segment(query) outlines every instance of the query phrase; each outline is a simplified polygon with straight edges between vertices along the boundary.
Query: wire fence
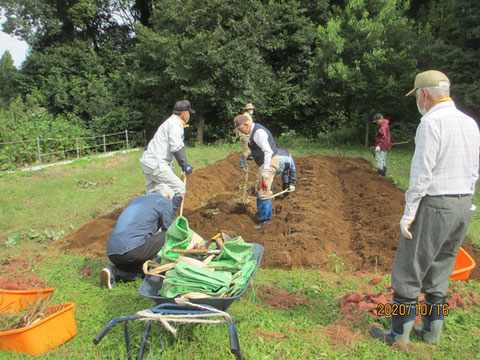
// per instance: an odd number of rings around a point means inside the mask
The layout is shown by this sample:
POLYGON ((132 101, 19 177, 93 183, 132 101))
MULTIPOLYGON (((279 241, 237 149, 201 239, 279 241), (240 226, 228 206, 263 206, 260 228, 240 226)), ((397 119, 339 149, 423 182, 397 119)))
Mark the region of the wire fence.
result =
POLYGON ((4 142, 0 142, 0 170, 8 170, 13 163, 16 166, 37 163, 42 164, 70 158, 78 158, 96 153, 133 148, 146 145, 146 134, 145 130, 139 131, 130 131, 126 130, 121 132, 84 137, 66 138, 41 138, 4 142))

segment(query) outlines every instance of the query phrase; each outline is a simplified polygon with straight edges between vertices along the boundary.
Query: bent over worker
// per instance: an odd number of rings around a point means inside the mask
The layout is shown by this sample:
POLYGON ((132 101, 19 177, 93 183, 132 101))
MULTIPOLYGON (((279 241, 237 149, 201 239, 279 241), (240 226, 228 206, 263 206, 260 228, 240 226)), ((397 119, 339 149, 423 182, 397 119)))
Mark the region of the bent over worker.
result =
POLYGON ((184 183, 176 176, 173 170, 173 159, 175 158, 178 164, 186 175, 192 174, 193 170, 192 166, 188 163, 184 143, 184 130, 190 118, 190 115, 195 113, 188 100, 182 100, 175 103, 172 115, 160 125, 152 140, 150 142, 147 149, 143 154, 140 160, 143 173, 145 177, 147 191, 151 191, 157 184, 167 184, 172 188, 175 194, 174 203, 178 207, 186 191, 184 183))
POLYGON ((387 169, 386 162, 387 154, 388 150, 392 147, 389 124, 389 120, 385 118, 382 114, 375 114, 373 122, 378 124, 378 129, 375 138, 376 145, 375 150, 375 154, 377 165, 377 174, 382 176, 386 176, 387 169))
POLYGON ((272 135, 268 129, 257 123, 253 123, 246 115, 238 115, 234 120, 235 128, 245 134, 249 134, 250 138, 248 146, 251 150, 253 158, 259 167, 257 179, 255 186, 257 193, 257 208, 259 213, 260 221, 255 227, 259 229, 270 222, 272 215, 272 205, 270 199, 271 193, 270 189, 276 172, 279 166, 279 159, 276 145, 272 135))
POLYGON ((275 174, 275 178, 282 176, 282 190, 286 190, 295 191, 295 187, 297 179, 296 173, 296 167, 292 156, 287 150, 282 148, 278 148, 279 163, 279 167, 275 174))
POLYGON ((106 266, 101 272, 101 281, 99 285, 112 289, 117 281, 130 282, 143 276, 142 267, 144 262, 155 258, 158 253, 165 243, 166 231, 172 222, 175 215, 176 210, 171 201, 174 194, 172 189, 168 185, 159 184, 149 193, 132 200, 120 215, 108 240, 106 255, 114 265, 106 266))
MULTIPOLYGON (((236 128, 235 132, 241 143, 242 147, 242 153, 238 167, 241 169, 245 168, 247 164, 247 159, 250 155, 251 153, 250 149, 248 146, 249 138, 249 134, 242 133, 242 132, 237 129, 236 128)), ((253 120, 252 116, 254 112, 254 108, 253 104, 249 103, 244 107, 244 111, 243 115, 247 116, 248 120, 253 122, 253 120)))
POLYGON ((475 120, 458 110, 449 95, 450 82, 446 75, 438 71, 432 70, 418 74, 415 79, 414 89, 406 95, 415 95, 418 109, 422 116, 415 138, 416 145, 411 167, 409 187, 405 195, 405 210, 400 222, 401 233, 392 269, 392 285, 394 292, 393 300, 400 310, 391 317, 391 328, 386 331, 376 328, 371 330, 372 336, 386 342, 390 346, 394 343, 407 344, 415 319, 415 308, 420 291, 426 294, 427 311, 423 318, 423 327, 415 328, 425 342, 434 344, 439 342, 442 330, 445 312, 445 302, 448 289, 448 280, 452 272, 457 254, 469 225, 471 217, 472 198, 478 176, 479 164, 480 133, 475 120))

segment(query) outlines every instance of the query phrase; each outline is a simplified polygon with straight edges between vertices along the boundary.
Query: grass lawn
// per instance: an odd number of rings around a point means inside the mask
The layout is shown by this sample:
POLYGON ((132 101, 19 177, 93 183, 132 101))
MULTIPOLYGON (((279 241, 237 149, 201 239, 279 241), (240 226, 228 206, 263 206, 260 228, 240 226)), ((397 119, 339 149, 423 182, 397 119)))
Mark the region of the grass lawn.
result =
MULTIPOLYGON (((41 263, 33 265, 30 270, 55 288, 54 297, 56 303, 75 301, 78 335, 69 342, 37 359, 117 359, 126 358, 122 325, 118 325, 95 347, 92 342, 93 337, 114 317, 131 314, 153 306, 152 302, 137 295, 141 281, 119 285, 109 292, 98 287, 98 274, 107 261, 61 253, 55 246, 55 240, 63 232, 79 226, 90 219, 109 213, 116 207, 124 206, 128 200, 144 191, 144 182, 138 161, 141 151, 100 159, 80 160, 65 166, 29 173, 5 174, 0 177, 0 243, 0 264, 18 256, 41 257, 41 263), (89 268, 91 275, 84 273, 89 268)), ((368 337, 368 326, 373 322, 390 323, 386 318, 377 319, 367 314, 354 322, 347 322, 340 313, 337 299, 347 291, 368 283, 376 274, 366 278, 356 277, 349 274, 296 269, 290 271, 266 269, 260 269, 253 288, 231 306, 230 311, 238 330, 244 359, 431 359, 478 358, 478 337, 480 333, 480 309, 452 311, 445 323, 446 331, 439 346, 428 346, 412 335, 414 345, 407 351, 388 347, 368 337), (310 304, 298 304, 284 310, 275 309, 259 296, 261 286, 273 286, 305 297, 310 304)), ((226 325, 182 325, 176 340, 170 335, 164 337, 166 350, 161 354, 159 339, 151 336, 143 359, 231 359, 226 325)), ((407 188, 412 149, 398 147, 388 154, 388 174, 401 189, 407 188)), ((361 157, 373 162, 373 156, 364 149, 357 147, 326 148, 319 145, 298 144, 287 147, 297 156, 312 154, 361 157)), ((227 156, 229 151, 238 150, 238 145, 188 148, 189 159, 195 168, 200 168, 227 156)), ((475 214, 467 237, 480 246, 480 215, 475 214)), ((141 342, 143 324, 133 323, 131 329, 135 357, 141 342)), ((30 359, 30 356, 0 351, 0 359, 30 359)), ((463 286, 480 295, 480 282, 469 281, 463 286)), ((383 281, 376 285, 368 285, 371 291, 381 291, 390 279, 382 275, 383 281)), ((477 193, 473 202, 480 205, 477 193)), ((152 327, 153 334, 158 334, 158 329, 152 327)))

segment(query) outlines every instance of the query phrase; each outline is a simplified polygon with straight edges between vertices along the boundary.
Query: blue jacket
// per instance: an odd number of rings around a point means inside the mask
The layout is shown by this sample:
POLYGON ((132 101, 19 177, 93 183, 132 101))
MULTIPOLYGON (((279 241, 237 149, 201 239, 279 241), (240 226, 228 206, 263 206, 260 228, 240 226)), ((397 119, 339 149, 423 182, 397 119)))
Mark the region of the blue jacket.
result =
POLYGON ((108 240, 106 255, 122 255, 144 244, 147 238, 155 234, 160 228, 165 232, 172 222, 175 215, 172 202, 161 195, 154 192, 139 197, 132 200, 120 215, 108 240))
POLYGON ((282 148, 278 148, 279 162, 279 167, 275 175, 275 177, 282 175, 282 184, 290 184, 294 185, 297 179, 296 174, 296 169, 294 161, 292 156, 287 150, 282 148))

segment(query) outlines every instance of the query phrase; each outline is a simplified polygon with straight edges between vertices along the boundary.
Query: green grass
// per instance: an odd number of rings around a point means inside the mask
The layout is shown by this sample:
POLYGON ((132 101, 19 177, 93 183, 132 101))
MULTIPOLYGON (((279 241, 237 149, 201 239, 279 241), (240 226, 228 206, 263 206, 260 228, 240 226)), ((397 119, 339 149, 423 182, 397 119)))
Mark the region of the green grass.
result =
MULTIPOLYGON (((109 213, 116 208, 124 206, 130 199, 145 192, 144 178, 140 168, 139 158, 142 154, 142 150, 125 154, 119 154, 106 158, 95 158, 78 160, 70 164, 33 172, 18 172, 14 174, 2 174, 0 181, 0 236, 9 237, 29 229, 36 231, 66 231, 77 227, 89 220, 109 213)), ((220 147, 197 147, 189 149, 189 160, 195 168, 200 168, 227 156, 230 151, 237 147, 225 145, 220 147)))
MULTIPOLYGON (((55 287, 54 298, 56 303, 76 301, 75 313, 78 329, 77 337, 37 359, 126 359, 122 325, 116 325, 97 347, 92 344, 93 337, 114 317, 131 314, 153 306, 152 302, 139 296, 138 291, 141 281, 116 286, 111 292, 98 287, 100 269, 109 261, 61 253, 55 246, 55 232, 76 228, 86 221, 124 205, 131 197, 144 191, 144 181, 138 163, 141 151, 107 158, 82 160, 69 165, 37 172, 3 175, 0 179, 0 230, 5 238, 21 234, 10 247, 0 247, 0 264, 10 257, 28 256, 33 258, 41 255, 41 262, 30 270, 55 287), (84 275, 85 268, 91 269, 91 275, 84 275)), ((407 352, 387 347, 369 337, 368 328, 374 322, 389 323, 386 318, 376 319, 366 314, 360 321, 351 323, 349 329, 357 334, 349 346, 336 346, 324 331, 325 327, 343 319, 337 304, 339 296, 371 280, 345 274, 340 267, 335 274, 333 258, 331 273, 299 269, 289 271, 261 269, 255 279, 255 286, 231 306, 230 313, 236 323, 245 359, 425 359, 478 358, 477 339, 480 332, 480 308, 452 312, 446 322, 446 331, 439 346, 428 346, 412 335, 414 346, 407 352), (311 302, 311 306, 297 305, 285 310, 276 310, 259 297, 260 286, 273 286, 303 295, 311 302), (261 332, 277 336, 263 338, 261 332)), ((161 354, 158 338, 154 336, 150 338, 144 359, 231 359, 229 352, 228 332, 225 325, 179 325, 179 335, 177 340, 170 335, 165 335, 166 351, 161 354)), ((372 154, 360 147, 327 148, 317 144, 298 144, 295 148, 289 147, 294 155, 322 154, 332 156, 362 157, 373 162, 372 154)), ((397 185, 403 189, 407 188, 410 161, 413 151, 408 148, 398 148, 388 154, 389 174, 397 185)), ((239 151, 239 145, 218 147, 197 147, 187 149, 189 159, 196 169, 227 156, 230 150, 239 151)), ((143 324, 135 323, 131 329, 135 357, 141 342, 143 324)), ((478 243, 480 222, 475 215, 468 235, 478 243)), ((30 356, 0 351, 0 359, 30 359, 30 356)), ((480 294, 480 283, 471 281, 465 286, 470 290, 480 294)), ((390 281, 387 275, 381 283, 370 287, 372 291, 379 291, 390 281)), ((158 328, 152 328, 153 335, 158 333, 158 328)), ((478 194, 474 197, 478 205, 478 194)))

